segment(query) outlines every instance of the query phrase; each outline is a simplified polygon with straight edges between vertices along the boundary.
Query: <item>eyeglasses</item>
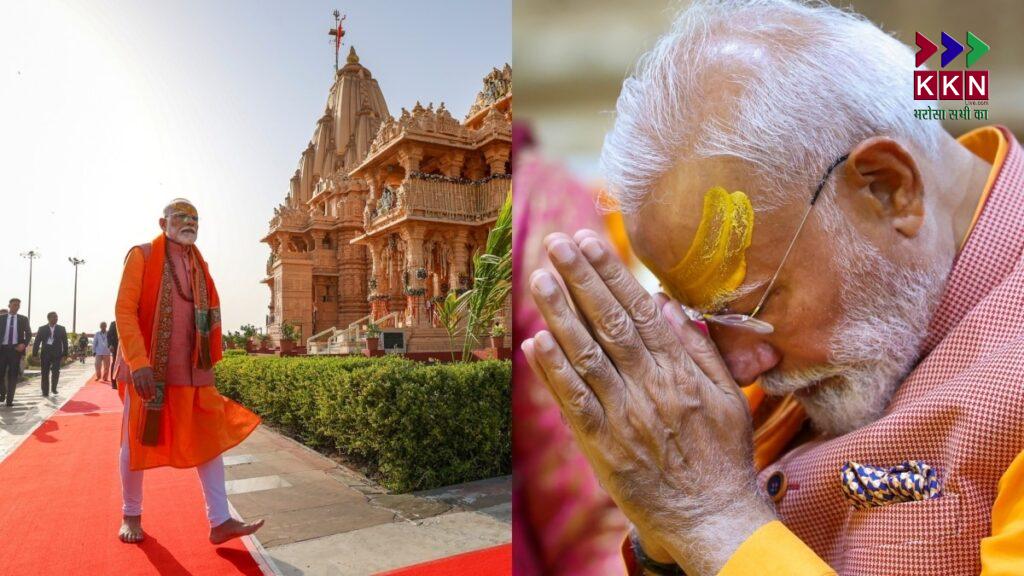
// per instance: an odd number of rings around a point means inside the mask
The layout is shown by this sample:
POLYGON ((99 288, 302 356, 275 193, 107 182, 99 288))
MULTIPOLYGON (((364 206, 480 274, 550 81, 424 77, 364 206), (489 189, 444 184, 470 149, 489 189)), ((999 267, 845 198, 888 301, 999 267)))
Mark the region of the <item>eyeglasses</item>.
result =
POLYGON ((825 186, 831 174, 838 165, 848 159, 849 154, 845 154, 837 159, 830 165, 814 191, 809 204, 803 215, 799 225, 778 267, 771 278, 762 295, 752 312, 745 314, 732 313, 724 314, 709 314, 683 305, 682 308, 686 316, 693 321, 700 321, 744 329, 761 334, 770 334, 775 330, 772 324, 756 318, 767 299, 805 224, 813 208, 825 186))
POLYGON ((182 212, 172 213, 171 218, 177 222, 186 223, 190 220, 198 225, 199 219, 198 215, 194 215, 182 212))

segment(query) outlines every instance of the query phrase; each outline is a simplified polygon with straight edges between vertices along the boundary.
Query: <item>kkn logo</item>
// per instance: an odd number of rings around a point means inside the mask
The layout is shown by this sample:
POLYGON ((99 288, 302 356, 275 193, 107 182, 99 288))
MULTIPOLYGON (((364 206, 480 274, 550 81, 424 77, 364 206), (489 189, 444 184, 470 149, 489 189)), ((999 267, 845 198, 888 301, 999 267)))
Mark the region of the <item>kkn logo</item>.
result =
MULTIPOLYGON (((938 71, 914 70, 914 100, 964 100, 985 101, 989 100, 989 70, 944 70, 938 71)), ((945 68, 964 51, 964 46, 945 32, 941 32, 941 43, 945 49, 941 56, 941 67, 945 68)), ((966 68, 972 68, 979 58, 989 51, 989 46, 968 30, 965 43, 971 48, 966 55, 966 68)), ((916 54, 916 67, 922 66, 937 50, 937 46, 921 33, 916 32, 916 45, 920 48, 916 54)))

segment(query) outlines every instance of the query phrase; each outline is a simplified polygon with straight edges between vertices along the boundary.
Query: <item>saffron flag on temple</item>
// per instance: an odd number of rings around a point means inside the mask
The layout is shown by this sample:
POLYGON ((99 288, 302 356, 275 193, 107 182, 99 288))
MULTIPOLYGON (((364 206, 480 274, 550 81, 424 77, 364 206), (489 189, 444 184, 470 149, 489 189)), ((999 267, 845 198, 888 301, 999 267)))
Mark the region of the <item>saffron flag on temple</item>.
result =
POLYGON ((329 31, 329 34, 335 36, 335 41, 336 57, 339 51, 342 39, 345 34, 343 27, 343 22, 345 18, 343 17, 338 21, 337 28, 329 31))

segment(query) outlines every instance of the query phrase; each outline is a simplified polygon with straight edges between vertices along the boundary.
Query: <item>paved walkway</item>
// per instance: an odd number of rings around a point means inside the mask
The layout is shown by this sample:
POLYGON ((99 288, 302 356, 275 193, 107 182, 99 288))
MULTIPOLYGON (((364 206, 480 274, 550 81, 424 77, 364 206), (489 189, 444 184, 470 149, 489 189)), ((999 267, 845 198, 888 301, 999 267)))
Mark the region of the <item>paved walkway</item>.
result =
MULTIPOLYGON (((266 517, 267 524, 247 546, 258 557, 268 554, 270 561, 263 567, 267 573, 291 576, 347 576, 366 575, 511 542, 511 476, 413 494, 393 495, 360 474, 262 425, 248 439, 225 455, 230 504, 245 518, 266 517)), ((0 407, 0 462, 83 385, 94 372, 89 358, 85 364, 74 363, 63 369, 58 397, 42 398, 38 374, 19 384, 13 408, 0 407)))
POLYGON ((229 500, 244 518, 266 517, 267 523, 257 536, 282 575, 351 576, 370 574, 511 542, 511 477, 503 477, 414 494, 393 495, 360 474, 262 425, 253 435, 226 455, 229 500))
POLYGON ((41 387, 41 378, 38 374, 38 369, 28 369, 27 373, 30 377, 18 385, 12 407, 0 406, 0 461, 4 460, 19 444, 81 388, 95 371, 91 357, 85 363, 73 362, 61 370, 57 395, 43 398, 41 387))

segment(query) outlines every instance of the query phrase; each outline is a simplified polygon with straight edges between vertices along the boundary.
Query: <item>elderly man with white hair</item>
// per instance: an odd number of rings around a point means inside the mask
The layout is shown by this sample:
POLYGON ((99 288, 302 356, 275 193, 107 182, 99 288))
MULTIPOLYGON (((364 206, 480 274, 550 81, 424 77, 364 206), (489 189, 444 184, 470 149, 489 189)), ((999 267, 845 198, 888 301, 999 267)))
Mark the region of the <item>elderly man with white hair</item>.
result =
MULTIPOLYGON (((213 367, 222 357, 221 313, 218 293, 207 263, 196 245, 200 214, 189 200, 177 197, 166 206, 159 221, 161 232, 150 242, 131 247, 126 258, 115 307, 120 342, 115 374, 123 404, 119 465, 122 487, 123 519, 117 536, 125 543, 143 542, 142 513, 144 470, 160 467, 196 468, 202 488, 210 527, 209 541, 216 545, 256 532, 264 521, 245 522, 232 516, 226 490, 223 453, 242 442, 261 422, 258 416, 217 392, 213 367)), ((163 494, 168 500, 177 498, 176 494, 163 494)))
POLYGON ((648 295, 594 232, 549 235, 545 244, 557 273, 539 270, 531 276, 531 291, 549 326, 522 345, 531 366, 551 389, 601 483, 635 526, 625 556, 633 574, 1024 574, 1024 197, 1024 155, 1014 136, 1002 127, 981 128, 955 140, 938 123, 913 117, 913 52, 860 16, 828 6, 780 0, 698 2, 686 10, 622 86, 614 128, 605 140, 602 162, 637 255, 660 280, 665 294, 648 295), (775 408, 791 403, 787 418, 805 413, 811 425, 777 428, 778 457, 754 466, 753 421, 769 427, 748 387, 755 383, 775 408))

